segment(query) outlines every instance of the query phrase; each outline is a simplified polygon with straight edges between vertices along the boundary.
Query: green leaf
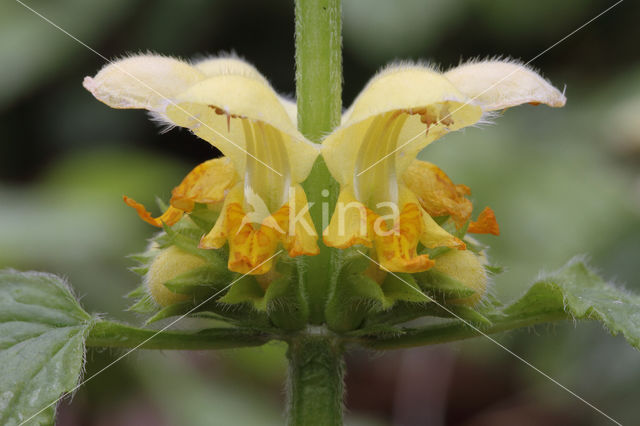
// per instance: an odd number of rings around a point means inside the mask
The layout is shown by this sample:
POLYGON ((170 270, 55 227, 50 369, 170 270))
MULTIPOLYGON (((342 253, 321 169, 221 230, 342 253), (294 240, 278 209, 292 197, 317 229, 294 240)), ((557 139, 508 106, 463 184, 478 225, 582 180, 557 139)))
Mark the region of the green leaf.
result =
POLYGON ((503 310, 504 314, 513 317, 521 316, 542 315, 548 312, 563 310, 572 317, 576 319, 591 319, 601 321, 612 335, 622 334, 632 346, 640 349, 640 297, 613 286, 594 273, 581 260, 573 260, 566 266, 556 273, 543 278, 532 286, 523 297, 503 310))
MULTIPOLYGON (((596 320, 602 322, 613 335, 622 334, 631 345, 640 349, 640 297, 613 286, 594 273, 578 258, 560 270, 537 281, 530 288, 520 299, 502 308, 498 302, 482 307, 477 311, 462 306, 446 307, 469 323, 482 326, 481 331, 486 334, 496 333, 554 321, 578 319, 583 320, 596 320)), ((443 343, 480 336, 478 329, 460 320, 438 323, 419 328, 404 328, 402 334, 396 336, 382 335, 371 336, 362 343, 376 349, 390 349, 443 343)), ((381 324, 380 317, 377 322, 373 322, 368 326, 381 324)))
POLYGON ((11 270, 0 271, 0 425, 17 425, 33 416, 28 425, 48 425, 53 423, 56 401, 61 395, 74 389, 82 371, 84 352, 84 339, 92 323, 92 318, 79 305, 62 279, 50 274, 30 272, 22 273, 11 270))

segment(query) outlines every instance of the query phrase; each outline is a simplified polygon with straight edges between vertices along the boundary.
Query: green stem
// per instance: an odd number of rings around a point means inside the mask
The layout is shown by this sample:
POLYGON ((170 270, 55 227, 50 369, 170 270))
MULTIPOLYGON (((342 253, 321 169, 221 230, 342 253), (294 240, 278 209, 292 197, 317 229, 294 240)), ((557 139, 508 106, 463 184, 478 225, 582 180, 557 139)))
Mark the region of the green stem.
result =
POLYGON ((344 368, 342 356, 343 348, 338 339, 326 336, 312 336, 306 335, 294 338, 289 344, 288 356, 289 362, 288 393, 288 422, 290 426, 311 425, 342 425, 342 402, 344 387, 343 380, 344 368))
MULTIPOLYGON (((342 55, 341 48, 341 0, 295 0, 296 75, 297 91, 298 127, 302 134, 311 141, 320 143, 324 137, 340 124, 341 116, 342 55)), ((299 335, 289 341, 288 358, 289 362, 288 411, 290 425, 342 425, 343 374, 342 347, 337 338, 317 335, 299 335)), ((318 325, 324 323, 324 311, 329 290, 328 277, 332 276, 332 251, 319 241, 320 251, 319 255, 302 259, 300 281, 309 304, 309 322, 318 325)), ((303 184, 310 207, 310 213, 316 229, 320 232, 326 225, 322 206, 328 207, 327 211, 332 212, 337 198, 338 186, 331 176, 323 159, 319 156, 307 180, 303 184)))
POLYGON ((164 331, 159 333, 155 330, 142 329, 108 321, 99 321, 92 327, 86 340, 86 347, 141 348, 141 349, 188 350, 223 349, 255 346, 259 346, 270 340, 269 336, 259 331, 228 328, 210 329, 195 333, 185 333, 164 331))
POLYGON ((341 52, 341 0, 296 0, 295 14, 296 14, 295 34, 296 46, 296 69, 298 124, 300 131, 310 140, 317 143, 321 142, 322 138, 340 124, 341 114, 342 59, 341 52))
POLYGON ((550 311, 542 313, 533 313, 529 315, 521 315, 514 317, 492 318, 492 325, 488 327, 472 327, 460 321, 411 329, 405 329, 403 334, 390 336, 365 338, 356 340, 359 344, 376 350, 399 349, 411 347, 430 345, 445 343, 481 336, 484 334, 488 335, 544 323, 570 319, 569 315, 563 311, 550 311))
MULTIPOLYGON (((342 74, 341 51, 341 0, 296 0, 295 12, 296 16, 296 69, 298 126, 303 135, 313 142, 320 143, 323 137, 340 124, 341 116, 341 92, 342 74)), ((324 321, 324 308, 329 291, 329 283, 326 277, 331 276, 332 251, 319 241, 320 251, 319 255, 302 259, 300 283, 303 283, 309 304, 309 323, 321 325, 324 321)), ((332 212, 337 198, 338 188, 337 184, 330 174, 322 158, 319 156, 309 176, 303 184, 310 207, 310 214, 319 234, 327 224, 323 214, 323 203, 327 212, 332 212)))

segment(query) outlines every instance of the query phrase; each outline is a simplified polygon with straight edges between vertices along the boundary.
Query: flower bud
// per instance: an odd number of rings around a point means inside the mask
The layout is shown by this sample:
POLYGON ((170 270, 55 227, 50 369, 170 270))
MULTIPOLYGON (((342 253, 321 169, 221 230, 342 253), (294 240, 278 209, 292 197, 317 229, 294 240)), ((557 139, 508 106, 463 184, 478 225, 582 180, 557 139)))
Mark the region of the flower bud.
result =
POLYGON ((486 291, 487 287, 488 279, 483 263, 484 258, 476 255, 471 250, 452 250, 436 258, 437 259, 434 268, 437 271, 450 276, 476 292, 476 294, 464 298, 448 300, 448 303, 472 306, 476 304, 482 297, 486 291))
POLYGON ((186 252, 175 246, 171 246, 163 250, 153 261, 146 276, 146 281, 148 290, 155 302, 162 306, 167 306, 187 300, 190 296, 175 293, 169 290, 164 284, 169 281, 182 274, 204 265, 207 262, 201 257, 186 252))

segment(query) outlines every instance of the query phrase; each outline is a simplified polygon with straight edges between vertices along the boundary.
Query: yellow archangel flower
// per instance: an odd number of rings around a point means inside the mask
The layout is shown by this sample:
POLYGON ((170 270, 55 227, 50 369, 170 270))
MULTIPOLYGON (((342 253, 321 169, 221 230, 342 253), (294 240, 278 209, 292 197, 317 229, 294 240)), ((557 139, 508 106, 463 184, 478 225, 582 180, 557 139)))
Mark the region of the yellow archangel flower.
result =
POLYGON ((199 203, 221 211, 214 227, 200 240, 200 249, 214 249, 229 244, 229 270, 256 275, 268 273, 273 264, 273 256, 280 244, 293 256, 318 254, 317 235, 309 213, 306 196, 299 183, 306 179, 320 150, 331 173, 341 186, 337 207, 323 235, 325 245, 343 249, 358 244, 370 247, 383 269, 396 272, 421 272, 435 265, 428 255, 416 253, 420 243, 427 248, 448 247, 465 250, 465 243, 441 227, 434 218, 448 216, 458 228, 477 233, 500 233, 493 212, 487 207, 474 222, 469 223, 472 209, 467 186, 454 184, 436 165, 416 160, 417 154, 430 143, 449 132, 481 122, 486 113, 525 103, 564 106, 564 95, 530 69, 516 63, 505 61, 472 62, 442 73, 420 65, 402 65, 389 67, 373 78, 343 116, 341 126, 326 138, 320 148, 305 139, 296 128, 296 103, 279 97, 255 68, 236 58, 214 58, 191 64, 162 56, 142 55, 128 58, 106 66, 93 78, 86 77, 84 85, 95 97, 111 107, 147 109, 159 120, 171 126, 183 126, 221 150, 225 157, 204 162, 191 171, 173 191, 169 209, 156 219, 141 205, 125 196, 125 202, 136 209, 141 218, 155 226, 172 225, 199 203))
MULTIPOLYGON (((418 272, 431 268, 435 262, 426 255, 417 253, 419 243, 428 248, 449 247, 464 250, 465 244, 437 224, 433 217, 449 216, 458 228, 463 228, 470 218, 472 207, 468 199, 469 189, 463 185, 455 185, 436 165, 416 160, 417 154, 430 143, 450 132, 481 122, 488 112, 526 103, 537 104, 542 103, 555 107, 564 106, 565 96, 533 71, 517 63, 506 61, 484 61, 465 64, 444 73, 420 65, 401 65, 388 67, 372 79, 343 116, 341 126, 324 140, 322 154, 330 171, 341 187, 338 203, 328 227, 324 230, 323 239, 327 246, 344 248, 359 244, 370 247, 382 268, 394 272, 418 272)), ((477 221, 469 224, 467 232, 498 234, 498 228, 493 212, 487 208, 480 215, 477 221)))
POLYGON ((136 209, 141 218, 156 226, 173 225, 186 213, 192 211, 197 203, 221 210, 215 225, 200 241, 200 249, 214 249, 229 244, 228 269, 241 273, 264 274, 271 269, 277 248, 280 244, 293 256, 318 254, 317 235, 309 214, 306 196, 300 185, 309 173, 319 151, 318 147, 305 139, 297 130, 295 103, 279 97, 253 66, 234 58, 214 58, 191 64, 174 59, 155 55, 142 55, 124 59, 106 66, 93 78, 87 77, 83 85, 99 100, 112 107, 146 109, 157 119, 171 126, 185 127, 220 150, 225 157, 207 161, 194 168, 173 191, 169 209, 156 219, 141 205, 125 196, 125 202, 136 209))

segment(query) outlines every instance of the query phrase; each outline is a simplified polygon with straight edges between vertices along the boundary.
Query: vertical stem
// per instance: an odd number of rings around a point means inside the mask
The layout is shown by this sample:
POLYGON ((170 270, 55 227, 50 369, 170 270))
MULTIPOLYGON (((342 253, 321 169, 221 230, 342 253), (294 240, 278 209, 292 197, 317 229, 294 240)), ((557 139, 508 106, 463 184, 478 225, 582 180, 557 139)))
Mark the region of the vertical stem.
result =
MULTIPOLYGON (((298 127, 304 136, 316 143, 340 124, 341 116, 342 55, 341 48, 341 0, 295 0, 296 77, 297 91, 298 127)), ((295 337, 289 342, 288 358, 289 363, 288 404, 289 424, 293 426, 304 425, 342 425, 343 373, 342 346, 338 340, 330 336, 302 334, 295 337)), ((319 241, 320 255, 303 258, 300 279, 309 303, 310 323, 321 325, 324 321, 324 310, 329 290, 332 262, 332 251, 319 241)), ((337 197, 337 184, 330 174, 323 160, 320 156, 303 185, 310 205, 310 213, 317 231, 322 232, 324 225, 322 203, 329 203, 329 211, 333 211, 337 197), (329 195, 323 196, 323 190, 329 190, 329 195)))
MULTIPOLYGON (((296 0, 295 12, 296 16, 296 70, 298 125, 300 131, 310 140, 317 143, 340 124, 341 114, 342 61, 341 44, 341 0, 296 0)), ((303 285, 309 302, 310 322, 314 324, 322 324, 324 320, 324 308, 329 291, 328 279, 331 275, 331 251, 319 241, 320 255, 304 258, 300 280, 303 285)), ((310 206, 310 214, 319 234, 327 224, 323 217, 322 204, 328 204, 326 211, 332 212, 337 198, 338 187, 328 170, 323 159, 319 156, 307 180, 303 184, 310 206)))
POLYGON ((289 426, 314 425, 342 425, 342 407, 344 366, 342 356, 342 347, 336 338, 322 336, 300 336, 289 343, 288 356, 289 360, 288 407, 288 422, 289 426))
POLYGON ((341 0, 296 0, 296 23, 295 27, 296 53, 296 70, 298 125, 300 131, 310 140, 317 143, 340 123, 341 111, 342 62, 341 47, 341 0))

